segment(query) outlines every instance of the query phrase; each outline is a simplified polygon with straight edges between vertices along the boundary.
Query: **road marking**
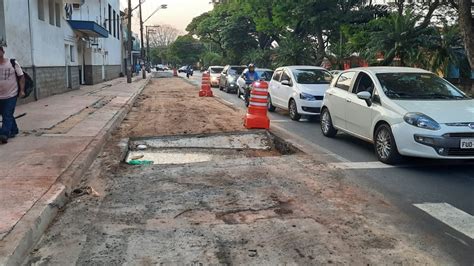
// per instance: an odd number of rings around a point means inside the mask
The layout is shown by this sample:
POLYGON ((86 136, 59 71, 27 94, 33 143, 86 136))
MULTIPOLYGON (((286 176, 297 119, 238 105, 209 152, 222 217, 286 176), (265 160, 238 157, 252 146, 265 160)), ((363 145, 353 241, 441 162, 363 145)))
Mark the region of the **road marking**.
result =
POLYGON ((391 168, 395 168, 396 166, 385 164, 381 162, 375 161, 371 161, 373 162, 347 162, 331 163, 327 165, 340 169, 348 170, 353 169, 351 170, 358 169, 378 169, 391 168))
POLYGON ((271 120, 271 122, 280 123, 286 123, 291 122, 293 121, 287 120, 271 120))
POLYGON ((451 205, 447 203, 424 203, 420 204, 414 204, 414 206, 420 209, 454 229, 458 231, 472 239, 474 239, 474 216, 471 215, 463 211, 458 209, 451 205))

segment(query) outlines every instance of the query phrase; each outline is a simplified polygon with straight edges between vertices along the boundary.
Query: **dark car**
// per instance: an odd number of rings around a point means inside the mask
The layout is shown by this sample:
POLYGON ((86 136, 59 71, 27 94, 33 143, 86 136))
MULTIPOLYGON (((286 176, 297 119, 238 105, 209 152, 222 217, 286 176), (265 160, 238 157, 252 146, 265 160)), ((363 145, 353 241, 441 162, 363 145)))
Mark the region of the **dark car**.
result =
POLYGON ((245 70, 246 66, 230 65, 226 65, 228 66, 225 66, 220 76, 219 83, 219 89, 224 91, 228 93, 231 92, 235 93, 238 89, 237 80, 244 70, 245 70))
MULTIPOLYGON (((250 84, 247 83, 244 75, 248 72, 248 68, 246 68, 242 73, 238 79, 237 82, 238 87, 237 91, 237 95, 239 98, 243 98, 246 104, 246 106, 248 106, 250 93, 250 84)), ((258 68, 256 68, 255 71, 258 75, 260 79, 269 82, 271 79, 273 75, 274 71, 270 69, 258 68)))

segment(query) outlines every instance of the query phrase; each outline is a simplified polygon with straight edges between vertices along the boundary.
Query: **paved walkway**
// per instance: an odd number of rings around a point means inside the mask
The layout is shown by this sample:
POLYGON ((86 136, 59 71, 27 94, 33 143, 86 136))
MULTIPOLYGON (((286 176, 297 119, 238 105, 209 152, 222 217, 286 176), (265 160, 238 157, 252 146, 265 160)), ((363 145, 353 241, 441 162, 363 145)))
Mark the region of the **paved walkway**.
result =
POLYGON ((55 216, 46 207, 54 202, 67 191, 68 186, 77 182, 80 176, 88 167, 111 131, 119 124, 147 81, 137 77, 132 84, 127 84, 124 77, 92 86, 84 86, 77 90, 39 100, 39 101, 17 106, 16 115, 27 113, 24 117, 17 119, 21 132, 18 137, 9 140, 8 144, 0 145, 0 265, 16 262, 9 257, 18 257, 27 250, 17 248, 28 244, 39 237, 35 229, 42 230, 41 226, 46 227, 41 219, 46 213, 49 219, 55 216))

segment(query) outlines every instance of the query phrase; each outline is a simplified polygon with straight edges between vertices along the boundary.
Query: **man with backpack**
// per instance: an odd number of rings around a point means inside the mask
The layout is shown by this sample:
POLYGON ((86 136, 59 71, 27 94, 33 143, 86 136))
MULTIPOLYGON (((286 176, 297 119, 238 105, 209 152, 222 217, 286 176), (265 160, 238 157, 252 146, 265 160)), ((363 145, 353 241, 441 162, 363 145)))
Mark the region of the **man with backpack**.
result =
POLYGON ((16 136, 19 132, 14 115, 16 105, 18 97, 22 98, 25 97, 25 79, 23 71, 18 63, 5 57, 5 52, 4 47, 0 46, 0 113, 2 117, 2 126, 0 129, 0 144, 4 144, 8 142, 8 139, 16 136))

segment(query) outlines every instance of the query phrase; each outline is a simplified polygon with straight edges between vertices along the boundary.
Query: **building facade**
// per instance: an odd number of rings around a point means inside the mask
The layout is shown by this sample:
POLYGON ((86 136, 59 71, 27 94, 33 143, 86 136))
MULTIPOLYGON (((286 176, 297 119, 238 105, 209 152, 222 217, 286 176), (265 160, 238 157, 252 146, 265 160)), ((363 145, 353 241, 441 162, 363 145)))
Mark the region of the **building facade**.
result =
POLYGON ((77 37, 78 53, 78 61, 81 83, 89 85, 119 77, 122 72, 122 42, 120 10, 120 0, 67 0, 70 2, 77 2, 69 6, 67 18, 77 37))
POLYGON ((117 77, 121 74, 122 53, 120 13, 120 0, 0 0, 0 43, 6 46, 6 56, 17 60, 24 69, 35 80, 36 86, 34 97, 29 97, 28 101, 42 98, 76 89, 82 84, 94 84, 117 77))

